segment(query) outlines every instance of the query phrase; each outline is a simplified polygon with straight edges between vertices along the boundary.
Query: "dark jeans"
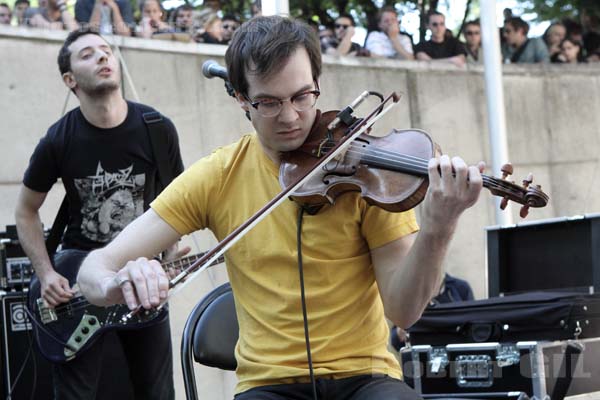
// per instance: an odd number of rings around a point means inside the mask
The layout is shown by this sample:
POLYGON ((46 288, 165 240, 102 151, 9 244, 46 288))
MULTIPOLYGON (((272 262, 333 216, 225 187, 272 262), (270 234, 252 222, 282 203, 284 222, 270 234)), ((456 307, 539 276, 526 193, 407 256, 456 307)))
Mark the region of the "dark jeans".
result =
MULTIPOLYGON (((410 400, 421 399, 421 397, 402 381, 391 377, 385 376, 362 375, 341 379, 316 379, 316 387, 318 400, 410 400)), ((312 387, 311 383, 297 383, 257 387, 236 395, 234 400, 314 400, 312 387)))
MULTIPOLYGON (((109 381, 102 384, 115 385, 121 385, 129 378, 134 392, 134 399, 145 400, 172 400, 176 397, 174 393, 172 351, 169 321, 168 317, 154 325, 140 329, 116 331, 116 333, 121 343, 129 369, 129 377, 124 376, 125 371, 109 371, 107 375, 111 377, 119 376, 117 382, 109 381)), ((103 356, 112 351, 106 348, 111 344, 101 336, 91 347, 79 356, 65 364, 53 364, 53 377, 55 396, 55 400, 95 400, 98 393, 109 392, 104 388, 98 388, 100 379, 103 356)), ((112 397, 110 400, 121 400, 112 397)))

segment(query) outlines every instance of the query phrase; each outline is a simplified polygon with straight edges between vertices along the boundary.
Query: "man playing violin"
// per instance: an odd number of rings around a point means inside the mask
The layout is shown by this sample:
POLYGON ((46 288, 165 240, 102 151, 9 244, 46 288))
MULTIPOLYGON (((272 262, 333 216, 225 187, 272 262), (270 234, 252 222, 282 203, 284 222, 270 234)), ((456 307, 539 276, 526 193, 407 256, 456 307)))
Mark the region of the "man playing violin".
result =
MULTIPOLYGON (((282 204, 226 252, 226 264, 235 299, 240 331, 236 352, 238 382, 235 399, 314 399, 313 389, 321 399, 413 399, 419 397, 401 381, 400 366, 387 349, 389 335, 385 316, 402 328, 416 322, 443 278, 442 262, 461 213, 476 201, 483 185, 479 167, 468 167, 462 159, 443 156, 429 160, 429 188, 424 200, 420 231, 413 212, 391 213, 367 204, 357 192, 341 195, 334 205, 326 205, 315 215, 305 215, 299 220, 299 205, 288 200, 282 204), (312 364, 308 363, 298 269, 297 228, 302 223, 302 261, 312 364), (311 368, 316 379, 311 383, 311 368)), ((191 232, 208 227, 220 241, 281 191, 278 181, 278 169, 282 154, 296 149, 304 143, 318 115, 315 105, 320 93, 321 56, 318 37, 306 23, 280 17, 257 17, 244 24, 236 33, 226 53, 228 74, 241 108, 248 113, 256 132, 203 158, 178 177, 152 204, 150 209, 130 225, 105 248, 92 252, 81 268, 77 282, 90 301, 103 305, 126 302, 130 309, 155 307, 167 298, 168 279, 157 263, 147 258, 191 232)))

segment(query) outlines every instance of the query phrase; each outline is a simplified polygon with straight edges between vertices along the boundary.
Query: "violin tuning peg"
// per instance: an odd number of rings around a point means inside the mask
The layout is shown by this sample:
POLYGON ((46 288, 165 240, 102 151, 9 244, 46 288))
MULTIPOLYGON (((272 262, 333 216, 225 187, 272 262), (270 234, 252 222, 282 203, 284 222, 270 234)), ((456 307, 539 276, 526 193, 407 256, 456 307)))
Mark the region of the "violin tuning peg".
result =
POLYGON ((521 218, 526 218, 528 214, 529 206, 530 205, 523 205, 520 210, 520 212, 519 214, 521 218))
POLYGON ((504 210, 507 206, 508 204, 508 200, 505 196, 504 199, 503 197, 500 203, 500 209, 504 210))
POLYGON ((502 179, 506 179, 508 176, 512 175, 514 170, 512 164, 508 163, 506 164, 504 164, 501 168, 502 175, 502 179))
POLYGON ((529 173, 526 178, 522 181, 523 187, 526 188, 533 182, 533 174, 531 173, 529 173))

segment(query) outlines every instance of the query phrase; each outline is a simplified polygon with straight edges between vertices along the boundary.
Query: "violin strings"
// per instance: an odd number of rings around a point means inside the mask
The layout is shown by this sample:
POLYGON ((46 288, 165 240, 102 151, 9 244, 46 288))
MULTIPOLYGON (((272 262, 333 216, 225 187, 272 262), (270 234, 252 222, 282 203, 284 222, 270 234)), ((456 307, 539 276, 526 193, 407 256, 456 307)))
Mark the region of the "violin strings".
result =
MULTIPOLYGON (((347 153, 354 155, 359 155, 363 159, 372 160, 377 162, 383 166, 396 167, 400 167, 407 171, 411 171, 424 174, 427 174, 428 168, 428 160, 418 157, 375 148, 370 148, 369 145, 357 145, 351 144, 347 153), (364 157, 366 154, 367 158, 364 157)), ((486 187, 502 189, 511 191, 514 187, 514 183, 495 178, 482 174, 482 179, 486 187)), ((324 146, 323 149, 329 151, 333 146, 324 146)))
MULTIPOLYGON (((379 149, 372 149, 367 146, 363 146, 354 144, 351 144, 347 153, 372 156, 384 165, 389 161, 394 163, 387 164, 390 166, 405 162, 402 165, 410 169, 410 167, 424 168, 423 172, 426 172, 427 160, 415 156, 407 155, 379 149)), ((327 151, 331 150, 332 146, 324 146, 323 149, 327 151)), ((420 169, 415 172, 421 172, 420 169)))

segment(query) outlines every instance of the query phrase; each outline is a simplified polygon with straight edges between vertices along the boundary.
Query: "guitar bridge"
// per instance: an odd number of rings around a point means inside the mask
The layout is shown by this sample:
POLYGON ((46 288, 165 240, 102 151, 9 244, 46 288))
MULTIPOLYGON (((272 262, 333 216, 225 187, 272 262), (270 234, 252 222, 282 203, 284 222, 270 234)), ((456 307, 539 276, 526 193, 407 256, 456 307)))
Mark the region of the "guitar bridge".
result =
POLYGON ((58 318, 54 308, 49 307, 44 301, 41 297, 36 300, 38 310, 40 315, 40 319, 43 324, 47 324, 56 321, 58 318))

